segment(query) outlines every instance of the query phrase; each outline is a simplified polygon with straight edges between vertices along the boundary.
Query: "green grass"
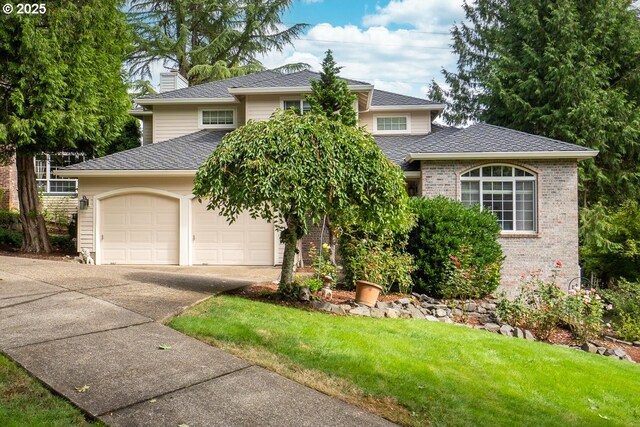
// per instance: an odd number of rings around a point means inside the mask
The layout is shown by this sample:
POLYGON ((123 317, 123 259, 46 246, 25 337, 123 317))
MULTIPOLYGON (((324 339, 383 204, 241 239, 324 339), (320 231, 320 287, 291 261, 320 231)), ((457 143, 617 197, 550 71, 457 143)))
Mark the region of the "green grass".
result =
POLYGON ((9 427, 40 426, 44 427, 67 426, 100 426, 104 425, 98 422, 94 423, 89 422, 81 411, 62 398, 54 395, 40 383, 5 357, 0 355, 0 426, 9 427))
POLYGON ((170 327, 228 349, 236 349, 246 354, 251 361, 270 366, 273 358, 298 368, 288 371, 308 371, 353 384, 362 394, 381 402, 392 400, 408 410, 409 420, 399 412, 379 411, 395 421, 411 424, 428 424, 439 426, 568 426, 637 426, 640 419, 640 366, 574 350, 500 336, 459 326, 416 320, 341 317, 267 304, 229 296, 212 298, 171 321, 170 327))

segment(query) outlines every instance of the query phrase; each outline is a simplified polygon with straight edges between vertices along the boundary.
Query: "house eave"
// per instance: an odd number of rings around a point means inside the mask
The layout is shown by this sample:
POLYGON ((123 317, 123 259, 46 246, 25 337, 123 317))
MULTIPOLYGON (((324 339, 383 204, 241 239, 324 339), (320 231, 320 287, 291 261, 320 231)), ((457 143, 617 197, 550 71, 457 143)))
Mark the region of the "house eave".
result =
POLYGON ((422 160, 507 160, 530 159, 569 159, 584 160, 595 157, 599 151, 590 151, 544 151, 522 152, 469 152, 447 153, 410 153, 404 158, 408 162, 422 160))
POLYGON ((370 106, 367 112, 379 112, 392 111, 415 110, 428 110, 432 111, 435 110, 439 111, 444 109, 446 105, 440 104, 432 104, 430 105, 400 105, 378 106, 370 106))
POLYGON ((136 117, 143 116, 150 116, 154 113, 150 110, 143 110, 135 109, 131 109, 127 112, 132 116, 136 117))
MULTIPOLYGON (((268 94, 298 93, 309 93, 313 90, 310 85, 308 86, 278 87, 247 88, 229 88, 228 92, 233 95, 245 95, 268 94)), ((361 92, 373 90, 373 85, 349 85, 348 88, 353 92, 361 92)))
POLYGON ((162 98, 160 99, 134 99, 134 102, 140 105, 156 105, 179 104, 183 105, 194 104, 238 104, 241 102, 235 98, 162 98))
POLYGON ((168 176, 175 177, 190 177, 195 175, 196 170, 57 170, 54 175, 65 177, 73 178, 86 177, 144 177, 164 177, 168 176))

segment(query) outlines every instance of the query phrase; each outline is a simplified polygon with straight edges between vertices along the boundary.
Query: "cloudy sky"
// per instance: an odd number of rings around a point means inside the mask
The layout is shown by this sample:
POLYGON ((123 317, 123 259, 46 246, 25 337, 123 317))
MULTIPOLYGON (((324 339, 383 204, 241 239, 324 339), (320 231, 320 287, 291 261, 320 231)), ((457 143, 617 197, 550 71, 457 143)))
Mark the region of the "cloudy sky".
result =
POLYGON ((374 84, 377 88, 424 98, 431 80, 442 81, 440 69, 454 69, 455 58, 450 49, 451 40, 449 31, 454 22, 460 22, 464 17, 461 5, 463 0, 296 0, 293 6, 282 18, 287 25, 302 22, 310 25, 308 32, 282 53, 271 53, 263 59, 264 65, 270 68, 293 62, 307 62, 315 70, 319 69, 325 50, 331 49, 338 64, 343 67, 341 76, 367 81, 374 84))

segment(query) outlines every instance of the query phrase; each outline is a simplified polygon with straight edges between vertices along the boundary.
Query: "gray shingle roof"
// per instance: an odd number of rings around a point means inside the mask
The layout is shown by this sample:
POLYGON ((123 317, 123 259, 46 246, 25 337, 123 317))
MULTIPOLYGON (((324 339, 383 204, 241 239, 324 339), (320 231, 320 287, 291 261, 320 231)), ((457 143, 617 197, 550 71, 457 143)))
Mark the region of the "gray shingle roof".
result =
MULTIPOLYGON (((172 91, 142 97, 139 99, 171 99, 200 98, 226 98, 233 99, 233 97, 228 91, 229 88, 257 88, 280 87, 306 87, 310 85, 310 81, 319 79, 320 74, 306 70, 294 73, 285 74, 269 70, 262 72, 206 83, 172 91)), ((349 85, 365 85, 370 84, 364 82, 348 79, 344 79, 349 85)))
POLYGON ((430 100, 403 95, 376 89, 374 89, 371 106, 404 106, 427 105, 438 105, 439 103, 430 100))
POLYGON ((482 123, 478 123, 463 129, 449 128, 448 132, 434 132, 411 144, 407 148, 407 152, 418 153, 483 153, 494 152, 498 153, 519 152, 576 152, 595 151, 578 145, 506 128, 482 123))
MULTIPOLYGON (((467 153, 534 152, 538 151, 561 152, 596 152, 585 147, 496 126, 484 124, 476 124, 464 129, 433 125, 431 135, 377 135, 373 138, 387 157, 406 171, 414 171, 419 169, 418 162, 407 163, 405 159, 409 153, 467 153)), ((203 130, 194 133, 154 144, 144 146, 66 167, 65 171, 107 170, 197 170, 214 150, 228 131, 203 130)))
POLYGON ((91 160, 69 166, 63 169, 68 171, 75 170, 197 170, 214 150, 228 131, 203 130, 194 133, 157 143, 143 146, 91 160))

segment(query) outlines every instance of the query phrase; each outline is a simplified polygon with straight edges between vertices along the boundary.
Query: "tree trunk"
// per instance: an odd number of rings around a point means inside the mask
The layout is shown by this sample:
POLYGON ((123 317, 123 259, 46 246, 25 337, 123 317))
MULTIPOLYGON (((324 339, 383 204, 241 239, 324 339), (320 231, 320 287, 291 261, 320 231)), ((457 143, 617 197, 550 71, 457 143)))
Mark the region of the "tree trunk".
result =
POLYGON ((336 236, 331 223, 329 217, 326 217, 326 225, 328 232, 330 252, 329 260, 332 265, 337 265, 336 256, 337 249, 337 245, 336 236))
POLYGON ((43 253, 50 253, 52 249, 49 240, 44 219, 42 215, 41 210, 38 191, 33 156, 28 156, 16 154, 17 179, 20 215, 23 236, 22 251, 26 252, 43 253))
POLYGON ((298 236, 298 223, 290 218, 287 221, 287 229, 282 232, 281 235, 282 240, 285 245, 283 259, 281 274, 280 285, 281 286, 293 283, 294 279, 294 274, 295 258, 298 236))

